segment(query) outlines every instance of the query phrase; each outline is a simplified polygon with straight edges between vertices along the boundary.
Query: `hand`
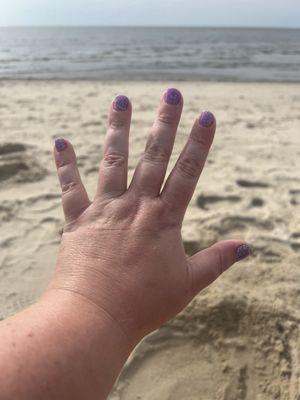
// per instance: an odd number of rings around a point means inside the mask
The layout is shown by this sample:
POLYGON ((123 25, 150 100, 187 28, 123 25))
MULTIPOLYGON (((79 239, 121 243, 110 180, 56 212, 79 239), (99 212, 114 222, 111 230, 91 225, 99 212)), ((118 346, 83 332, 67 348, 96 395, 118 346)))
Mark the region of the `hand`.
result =
POLYGON ((186 209, 192 196, 212 143, 216 127, 215 117, 209 112, 204 112, 195 121, 189 138, 176 164, 164 185, 164 180, 182 110, 183 102, 180 92, 170 88, 163 97, 144 152, 137 166, 131 183, 127 188, 128 141, 132 106, 126 96, 118 96, 111 105, 109 116, 109 125, 105 141, 104 154, 100 167, 96 198, 91 202, 82 183, 76 163, 76 158, 72 145, 64 139, 56 139, 55 158, 62 191, 62 201, 66 221, 55 275, 49 289, 57 294, 61 291, 93 305, 101 312, 105 312, 118 325, 133 344, 181 311, 197 293, 207 286, 235 262, 249 255, 249 248, 244 242, 237 240, 223 241, 188 258, 185 254, 181 236, 181 226, 186 209))

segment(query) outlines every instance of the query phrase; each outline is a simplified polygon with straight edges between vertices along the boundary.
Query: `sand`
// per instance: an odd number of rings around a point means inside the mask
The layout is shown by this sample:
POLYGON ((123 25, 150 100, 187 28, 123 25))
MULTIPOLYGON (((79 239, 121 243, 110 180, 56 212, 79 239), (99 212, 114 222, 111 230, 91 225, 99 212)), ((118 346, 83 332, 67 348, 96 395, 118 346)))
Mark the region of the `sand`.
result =
MULTIPOLYGON (((175 84, 185 96, 184 111, 171 163, 173 164, 187 136, 193 119, 202 108, 212 110, 218 118, 218 132, 206 167, 187 213, 183 228, 186 251, 190 254, 218 240, 228 238, 243 238, 252 245, 254 252, 252 259, 235 266, 210 287, 200 294, 179 317, 145 339, 135 352, 124 369, 110 399, 115 400, 249 400, 300 400, 300 177, 299 168, 300 146, 300 84, 277 84, 180 82, 175 84)), ((160 93, 173 83, 119 82, 2 82, 0 89, 0 318, 4 318, 33 302, 47 286, 54 268, 63 223, 59 190, 52 158, 52 139, 56 136, 65 136, 73 142, 77 152, 81 171, 91 197, 95 194, 97 172, 107 120, 108 105, 115 94, 126 93, 132 98, 134 109, 131 135, 130 176, 144 147, 149 126, 152 122, 160 93)))

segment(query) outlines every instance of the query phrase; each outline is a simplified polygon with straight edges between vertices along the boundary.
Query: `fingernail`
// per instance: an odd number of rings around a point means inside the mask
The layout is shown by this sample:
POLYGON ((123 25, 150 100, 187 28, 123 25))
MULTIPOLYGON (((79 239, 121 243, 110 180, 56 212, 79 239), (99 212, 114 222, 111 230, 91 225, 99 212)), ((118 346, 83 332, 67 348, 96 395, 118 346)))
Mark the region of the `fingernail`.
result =
POLYGON ((251 250, 248 244, 243 244, 239 246, 236 251, 236 260, 238 261, 242 260, 246 258, 251 254, 251 250))
POLYGON ((128 109, 129 105, 129 100, 126 96, 122 95, 118 95, 115 99, 113 103, 113 106, 114 110, 119 111, 125 111, 128 109))
POLYGON ((200 126, 207 128, 208 128, 213 125, 213 124, 215 120, 214 116, 211 112, 207 111, 203 111, 200 116, 199 121, 200 126))
POLYGON ((172 105, 177 105, 180 103, 182 96, 180 92, 177 89, 173 88, 169 88, 166 92, 164 96, 164 100, 167 104, 172 105))
POLYGON ((67 141, 66 143, 65 139, 61 138, 57 138, 56 140, 55 138, 55 146, 57 151, 60 152, 64 151, 67 147, 67 141))

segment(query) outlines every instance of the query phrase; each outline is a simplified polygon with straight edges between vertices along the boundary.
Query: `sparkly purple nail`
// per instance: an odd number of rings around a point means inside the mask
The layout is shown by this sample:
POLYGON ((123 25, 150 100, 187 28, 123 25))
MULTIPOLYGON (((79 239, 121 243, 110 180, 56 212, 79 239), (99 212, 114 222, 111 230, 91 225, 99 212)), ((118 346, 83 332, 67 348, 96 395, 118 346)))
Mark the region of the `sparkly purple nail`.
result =
POLYGON ((57 151, 60 152, 64 151, 67 147, 67 141, 66 143, 65 139, 61 138, 57 138, 56 140, 55 138, 55 146, 57 151))
POLYGON ((113 106, 114 110, 119 111, 125 111, 128 109, 129 105, 129 100, 126 96, 122 95, 118 95, 115 99, 113 103, 113 106))
POLYGON ((215 119, 213 114, 212 113, 208 111, 205 111, 201 113, 199 120, 200 125, 203 127, 208 128, 212 126, 213 124, 215 119))
POLYGON ((165 94, 164 96, 164 100, 167 104, 172 105, 177 105, 180 103, 181 99, 181 94, 177 89, 173 88, 169 88, 165 94))
POLYGON ((251 254, 251 250, 249 246, 247 244, 243 244, 238 247, 236 251, 236 260, 238 261, 242 260, 247 257, 251 254))

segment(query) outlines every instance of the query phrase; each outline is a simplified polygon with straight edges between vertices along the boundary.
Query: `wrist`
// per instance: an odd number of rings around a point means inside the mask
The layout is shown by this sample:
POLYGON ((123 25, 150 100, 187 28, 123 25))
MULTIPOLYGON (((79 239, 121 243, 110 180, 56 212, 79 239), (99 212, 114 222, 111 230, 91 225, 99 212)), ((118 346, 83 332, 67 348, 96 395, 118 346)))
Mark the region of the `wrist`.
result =
POLYGON ((53 288, 49 288, 40 299, 38 303, 57 315, 57 318, 63 325, 65 318, 70 325, 75 327, 79 331, 89 336, 87 338, 97 341, 97 338, 102 341, 103 336, 107 331, 118 343, 120 348, 124 354, 129 354, 137 344, 137 341, 134 341, 116 320, 106 310, 87 298, 83 295, 74 291, 67 289, 53 288), (88 326, 93 326, 92 332, 88 332, 88 326))
MULTIPOLYGON (((59 355, 60 362, 63 366, 59 375, 74 374, 74 380, 80 372, 81 376, 80 391, 87 393, 99 393, 99 399, 105 399, 111 390, 122 368, 134 347, 129 341, 126 335, 114 320, 101 309, 96 309, 95 305, 75 293, 57 289, 52 289, 47 291, 35 306, 37 313, 45 316, 48 333, 51 337, 52 346, 58 348, 55 353, 59 355)), ((78 398, 82 398, 77 392, 78 398)))
POLYGON ((56 271, 47 291, 47 296, 54 297, 58 296, 63 298, 67 302, 68 297, 72 305, 73 300, 77 302, 78 307, 87 307, 102 319, 107 319, 114 325, 117 330, 122 332, 128 343, 129 348, 133 349, 143 337, 145 333, 141 328, 136 310, 136 303, 132 301, 133 297, 128 288, 124 286, 123 282, 115 276, 105 271, 112 268, 103 261, 102 268, 95 268, 94 261, 85 256, 84 259, 76 259, 63 255, 63 251, 58 260, 56 271), (69 263, 72 259, 72 264, 69 263))

